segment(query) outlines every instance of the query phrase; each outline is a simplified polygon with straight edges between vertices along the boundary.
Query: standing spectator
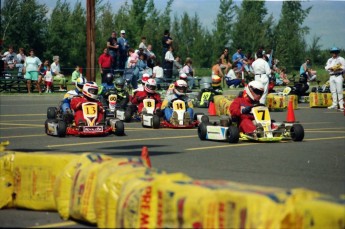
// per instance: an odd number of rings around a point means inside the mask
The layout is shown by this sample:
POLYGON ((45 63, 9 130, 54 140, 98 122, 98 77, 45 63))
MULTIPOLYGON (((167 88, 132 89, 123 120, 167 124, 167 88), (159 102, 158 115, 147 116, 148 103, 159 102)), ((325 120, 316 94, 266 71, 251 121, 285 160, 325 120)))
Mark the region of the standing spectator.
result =
POLYGON ((138 87, 137 82, 139 74, 139 69, 137 65, 138 61, 139 61, 139 57, 137 53, 133 48, 129 48, 128 55, 130 57, 128 57, 126 69, 132 71, 128 71, 131 72, 132 76, 131 82, 133 89, 136 89, 138 87))
POLYGON ((145 52, 147 52, 146 39, 146 37, 144 36, 142 37, 141 38, 141 43, 139 45, 139 49, 141 49, 145 52))
POLYGON ((148 67, 152 68, 151 69, 155 66, 155 62, 154 64, 156 57, 156 56, 152 50, 152 44, 148 44, 147 49, 147 50, 148 51, 144 52, 147 56, 147 63, 148 67))
MULTIPOLYGON (((49 60, 44 60, 43 65, 41 66, 38 78, 38 82, 41 86, 43 80, 42 80, 44 76, 46 71, 48 68, 48 66, 51 72, 51 70, 49 60)), ((44 88, 43 89, 44 91, 44 88)))
POLYGON ((158 87, 159 90, 160 88, 160 83, 162 83, 163 82, 164 74, 163 68, 160 66, 160 62, 158 61, 157 60, 156 65, 153 69, 153 71, 152 78, 156 80, 158 87))
POLYGON ((187 75, 187 79, 188 85, 189 90, 192 90, 194 85, 194 70, 192 66, 192 61, 190 57, 187 57, 185 63, 185 65, 183 67, 181 72, 186 74, 187 75))
POLYGON ((343 57, 339 56, 340 50, 340 49, 336 47, 332 47, 330 51, 332 57, 328 59, 325 68, 329 73, 330 75, 329 84, 330 82, 330 89, 332 96, 332 105, 327 109, 337 109, 337 104, 339 104, 339 111, 344 111, 343 90, 343 75, 345 67, 345 60, 343 57))
POLYGON ((79 77, 81 77, 80 68, 80 67, 81 66, 77 65, 76 64, 75 69, 72 74, 71 80, 71 84, 74 85, 75 85, 76 82, 79 77))
POLYGON ((25 74, 24 78, 27 80, 27 84, 28 94, 32 93, 31 92, 31 81, 34 81, 39 92, 40 95, 41 93, 41 88, 39 83, 38 82, 38 77, 42 63, 40 59, 37 57, 36 57, 33 49, 32 48, 29 52, 30 56, 26 57, 24 65, 24 70, 25 74))
POLYGON ((268 91, 269 77, 271 73, 271 70, 267 61, 263 59, 263 55, 262 51, 258 51, 256 54, 257 58, 252 64, 255 76, 255 81, 258 81, 262 83, 264 87, 264 91, 262 97, 260 98, 260 102, 261 104, 265 104, 268 91))
POLYGON ((18 77, 21 77, 22 75, 24 62, 25 62, 26 55, 25 54, 24 48, 19 48, 18 52, 20 52, 17 55, 17 62, 16 66, 18 69, 18 77))
POLYGON ((143 74, 147 72, 148 70, 148 68, 146 59, 146 57, 147 59, 146 54, 142 53, 139 55, 139 59, 137 63, 137 66, 139 70, 139 74, 138 79, 141 80, 143 74))
POLYGON ((127 60, 128 56, 128 52, 129 46, 127 39, 125 37, 126 35, 125 30, 121 30, 121 38, 120 36, 117 40, 117 42, 119 46, 119 69, 125 69, 125 64, 127 60))
POLYGON ((45 83, 46 87, 46 92, 44 93, 49 93, 53 92, 51 90, 53 83, 53 76, 50 70, 50 66, 47 66, 47 68, 44 75, 43 79, 45 83))
POLYGON ((171 46, 169 46, 169 48, 165 55, 165 63, 164 68, 166 72, 165 76, 166 76, 167 79, 172 79, 173 64, 174 60, 173 51, 173 47, 171 46))
POLYGON ((224 70, 222 75, 224 76, 228 71, 229 68, 231 68, 232 64, 231 65, 229 54, 229 50, 228 48, 224 48, 224 50, 220 57, 221 61, 221 65, 220 66, 222 70, 224 70))
POLYGON ((51 65, 51 71, 55 80, 60 80, 59 84, 60 86, 59 92, 60 91, 66 91, 66 79, 62 73, 61 73, 59 60, 59 56, 53 56, 53 61, 54 61, 51 65))
POLYGON ((106 77, 108 73, 111 73, 112 61, 113 60, 111 56, 110 56, 108 52, 108 48, 104 48, 103 53, 99 56, 98 61, 99 66, 102 79, 101 78, 101 82, 102 84, 106 82, 106 77))
MULTIPOLYGON (((169 30, 165 30, 164 33, 163 37, 162 38, 162 43, 163 53, 162 58, 163 56, 162 60, 165 61, 165 57, 166 53, 169 49, 170 46, 171 48, 173 41, 174 40, 170 37, 170 33, 169 30)), ((165 66, 164 62, 163 62, 163 66, 165 66)))
POLYGON ((117 68, 117 60, 118 50, 119 46, 117 42, 117 35, 115 31, 112 31, 111 37, 107 40, 107 47, 109 51, 109 54, 112 58, 112 70, 116 70, 117 68))
POLYGON ((182 69, 182 64, 180 63, 181 59, 180 61, 180 56, 176 56, 174 61, 173 64, 173 74, 174 78, 178 78, 180 74, 180 72, 182 69))

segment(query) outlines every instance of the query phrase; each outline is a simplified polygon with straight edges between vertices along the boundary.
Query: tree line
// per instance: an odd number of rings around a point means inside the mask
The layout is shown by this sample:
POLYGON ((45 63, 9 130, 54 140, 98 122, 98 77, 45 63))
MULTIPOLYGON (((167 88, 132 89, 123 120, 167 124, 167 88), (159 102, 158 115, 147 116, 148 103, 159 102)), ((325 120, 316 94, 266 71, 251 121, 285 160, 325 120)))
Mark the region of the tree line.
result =
MULTIPOLYGON (((167 0, 165 9, 161 11, 156 9, 154 0, 138 0, 126 1, 117 12, 113 12, 111 4, 100 0, 96 0, 96 45, 96 58, 100 55, 113 29, 118 33, 124 28, 131 47, 138 48, 142 36, 147 37, 147 43, 153 44, 153 50, 159 60, 162 61, 162 46, 161 41, 164 30, 169 29, 174 42, 174 54, 183 58, 191 57, 193 61, 193 66, 200 68, 209 68, 216 63, 224 48, 228 47, 231 55, 240 46, 244 48, 244 53, 251 52, 253 56, 257 49, 262 46, 267 50, 273 50, 273 56, 279 60, 279 64, 290 70, 297 70, 306 57, 310 58, 314 64, 323 64, 329 55, 327 50, 320 50, 320 37, 314 36, 312 44, 308 47, 304 38, 309 32, 309 28, 302 25, 312 8, 302 9, 301 1, 283 1, 279 21, 275 22, 272 15, 268 15, 265 1, 258 1, 244 0, 238 7, 233 0, 221 0, 215 21, 212 30, 207 29, 200 21, 200 15, 196 14, 192 16, 185 12, 179 17, 173 10, 173 0, 167 0)), ((2 54, 10 44, 17 50, 20 46, 28 50, 32 47, 39 58, 52 60, 53 55, 59 55, 62 67, 73 69, 74 65, 86 66, 86 10, 78 0, 73 7, 68 1, 58 0, 51 12, 45 4, 41 4, 36 0, 4 0, 1 11, 1 26, 2 54)))

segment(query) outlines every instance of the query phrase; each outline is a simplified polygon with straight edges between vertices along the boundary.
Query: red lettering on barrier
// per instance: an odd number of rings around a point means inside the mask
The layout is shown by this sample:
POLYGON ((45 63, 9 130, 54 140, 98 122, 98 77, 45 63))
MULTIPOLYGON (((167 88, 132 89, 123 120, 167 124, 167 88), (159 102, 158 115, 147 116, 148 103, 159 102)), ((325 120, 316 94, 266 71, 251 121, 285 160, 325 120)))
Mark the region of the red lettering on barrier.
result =
POLYGON ((222 201, 221 203, 220 201, 218 209, 219 213, 219 220, 218 218, 219 224, 219 228, 225 228, 225 205, 222 201))
POLYGON ((140 215, 140 228, 148 228, 149 220, 148 221, 150 210, 150 205, 152 193, 152 188, 153 187, 149 186, 145 189, 144 193, 141 198, 140 215), (148 212, 148 214, 146 213, 144 212, 148 212))
POLYGON ((248 209, 241 209, 240 214, 240 227, 238 228, 246 228, 247 211, 247 210, 248 209))
POLYGON ((162 228, 163 226, 163 195, 162 191, 158 191, 158 201, 157 218, 157 228, 162 228))

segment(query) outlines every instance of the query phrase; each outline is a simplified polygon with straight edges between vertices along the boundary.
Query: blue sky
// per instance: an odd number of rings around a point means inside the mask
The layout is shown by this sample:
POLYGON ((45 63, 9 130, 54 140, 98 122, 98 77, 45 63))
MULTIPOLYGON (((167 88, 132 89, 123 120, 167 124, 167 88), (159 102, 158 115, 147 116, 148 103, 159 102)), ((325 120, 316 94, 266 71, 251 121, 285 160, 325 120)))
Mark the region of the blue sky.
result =
MULTIPOLYGON (((311 43, 313 37, 317 36, 321 37, 319 44, 325 49, 335 46, 345 50, 345 1, 319 1, 311 0, 309 1, 303 1, 302 4, 303 10, 312 5, 312 9, 308 16, 304 22, 304 26, 308 26, 310 29, 310 34, 306 37, 307 45, 311 43)), ((220 2, 216 0, 174 0, 172 7, 173 12, 172 15, 180 15, 184 12, 188 12, 192 16, 198 14, 201 22, 205 27, 212 29, 214 21, 218 12, 220 2)), ((266 6, 269 14, 272 14, 276 23, 279 20, 282 3, 282 1, 266 1, 266 6)), ((115 13, 126 0, 109 0, 115 13)), ((159 10, 163 10, 166 5, 166 0, 155 0, 156 8, 159 10)), ((54 8, 55 4, 55 1, 47 0, 39 0, 40 3, 45 3, 50 8, 54 8)), ((69 0, 72 8, 77 0, 69 0)), ((86 5, 86 0, 80 0, 84 6, 86 5)), ((241 1, 234 1, 238 4, 241 4, 241 1)), ((103 2, 107 2, 107 0, 103 0, 103 2)), ((131 0, 127 1, 131 4, 131 0)))

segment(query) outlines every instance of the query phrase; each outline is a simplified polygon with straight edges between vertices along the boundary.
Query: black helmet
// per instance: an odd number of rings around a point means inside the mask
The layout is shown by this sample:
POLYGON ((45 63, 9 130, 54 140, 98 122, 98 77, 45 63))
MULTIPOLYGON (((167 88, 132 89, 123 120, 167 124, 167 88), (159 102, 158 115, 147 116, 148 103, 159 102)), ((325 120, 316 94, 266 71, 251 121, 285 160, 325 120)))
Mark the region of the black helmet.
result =
POLYGON ((106 76, 106 83, 110 84, 113 83, 114 79, 114 75, 110 73, 109 72, 106 76))
POLYGON ((117 78, 115 81, 115 86, 118 91, 122 91, 124 87, 125 83, 125 80, 122 78, 117 78))

